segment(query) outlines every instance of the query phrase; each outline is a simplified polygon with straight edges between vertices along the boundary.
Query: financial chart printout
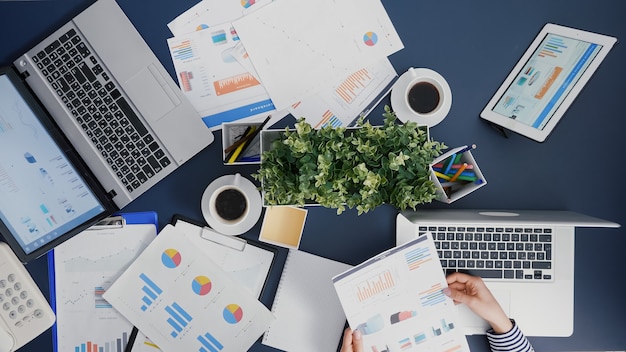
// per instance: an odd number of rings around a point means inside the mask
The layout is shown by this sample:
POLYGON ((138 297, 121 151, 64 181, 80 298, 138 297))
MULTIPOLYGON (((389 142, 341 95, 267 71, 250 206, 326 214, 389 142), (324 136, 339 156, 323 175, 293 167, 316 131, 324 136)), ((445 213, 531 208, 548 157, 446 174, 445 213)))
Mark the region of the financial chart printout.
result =
POLYGON ((245 351, 262 335, 273 319, 271 312, 244 287, 236 282, 198 248, 184 236, 181 230, 170 225, 166 225, 157 237, 113 284, 105 293, 103 297, 162 350, 166 352, 185 351, 245 351))
POLYGON ((470 351, 461 327, 457 325, 457 311, 453 301, 442 292, 447 285, 431 236, 425 235, 404 245, 388 250, 333 278, 334 284, 351 328, 362 331, 365 349, 373 351, 470 351))
POLYGON ((56 311, 57 318, 56 327, 57 351, 98 351, 123 352, 130 338, 132 324, 128 321, 103 298, 103 294, 117 278, 139 255, 156 236, 156 227, 152 224, 128 224, 122 228, 87 230, 56 247, 54 251, 54 260, 56 311))

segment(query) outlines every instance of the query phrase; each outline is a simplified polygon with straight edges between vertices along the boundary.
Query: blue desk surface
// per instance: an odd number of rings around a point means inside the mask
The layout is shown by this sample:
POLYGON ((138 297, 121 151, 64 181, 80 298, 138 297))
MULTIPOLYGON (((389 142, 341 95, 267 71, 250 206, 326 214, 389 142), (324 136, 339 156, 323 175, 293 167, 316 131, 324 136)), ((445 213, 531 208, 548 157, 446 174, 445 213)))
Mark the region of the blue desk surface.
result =
MULTIPOLYGON (((541 144, 517 135, 504 138, 478 118, 479 113, 539 30, 547 21, 615 36, 620 40, 626 40, 626 3, 620 0, 574 1, 397 1, 383 0, 384 4, 406 47, 390 57, 399 75, 410 67, 426 67, 438 71, 450 84, 453 97, 450 113, 443 122, 431 129, 431 135, 452 147, 474 143, 479 146, 474 155, 489 184, 449 206, 454 208, 541 209, 566 209, 604 218, 626 225, 623 202, 626 197, 626 157, 622 157, 626 127, 623 96, 626 77, 626 47, 618 43, 600 67, 547 141, 541 144)), ((626 246, 626 226, 619 229, 578 229, 576 242, 575 307, 574 334, 568 338, 530 338, 537 351, 595 351, 622 350, 626 348, 626 302, 623 291, 623 250, 626 246)), ((332 209, 310 208, 301 245, 302 249, 331 258, 355 264, 394 245, 396 209, 385 206, 359 217, 354 210, 337 217, 332 209)), ((215 142, 154 188, 123 210, 128 211, 156 210, 162 227, 176 213, 201 220, 200 199, 205 187, 218 176, 238 172, 246 176, 255 171, 253 166, 222 166, 220 159, 221 136, 217 133, 215 142)), ((7 65, 58 26, 89 5, 92 0, 0 1, 0 65, 7 65)), ((155 0, 151 1, 119 0, 121 6, 172 75, 174 71, 165 40, 171 35, 165 24, 195 4, 196 0, 155 0)), ((41 258, 27 266, 44 293, 48 292, 46 258, 41 258)), ((25 352, 51 350, 51 334, 49 330, 21 350, 25 352)), ((487 351, 485 336, 473 336, 469 338, 473 351, 487 351)), ((382 122, 380 105, 370 116, 373 122, 382 122)), ((244 236, 255 237, 261 227, 259 223, 244 236)), ((274 351, 257 343, 251 351, 274 351)), ((449 205, 433 203, 426 207, 439 208, 449 205)), ((382 103, 389 104, 389 96, 382 103)))

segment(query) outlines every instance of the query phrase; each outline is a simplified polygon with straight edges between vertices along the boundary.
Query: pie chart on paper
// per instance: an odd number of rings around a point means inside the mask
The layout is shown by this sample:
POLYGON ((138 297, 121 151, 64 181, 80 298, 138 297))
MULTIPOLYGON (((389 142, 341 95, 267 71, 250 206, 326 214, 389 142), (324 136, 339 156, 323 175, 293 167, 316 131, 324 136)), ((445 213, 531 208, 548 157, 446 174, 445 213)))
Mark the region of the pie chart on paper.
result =
POLYGON ((255 4, 255 0, 241 0, 241 5, 246 9, 255 4))
POLYGON ((364 43, 368 46, 375 46, 378 40, 377 34, 373 32, 366 32, 363 37, 363 39, 364 43))
POLYGON ((175 268, 179 266, 181 262, 182 258, 180 252, 174 249, 169 248, 171 249, 166 249, 163 253, 161 259, 163 264, 168 268, 175 268))
POLYGON ((224 308, 223 312, 223 316, 226 322, 227 322, 231 324, 235 324, 241 321, 243 317, 243 311, 241 307, 239 305, 235 304, 229 304, 224 308))
POLYGON ((204 276, 198 276, 193 280, 192 285, 192 290, 198 295, 204 295, 208 294, 211 290, 212 286, 211 280, 208 277, 204 276))

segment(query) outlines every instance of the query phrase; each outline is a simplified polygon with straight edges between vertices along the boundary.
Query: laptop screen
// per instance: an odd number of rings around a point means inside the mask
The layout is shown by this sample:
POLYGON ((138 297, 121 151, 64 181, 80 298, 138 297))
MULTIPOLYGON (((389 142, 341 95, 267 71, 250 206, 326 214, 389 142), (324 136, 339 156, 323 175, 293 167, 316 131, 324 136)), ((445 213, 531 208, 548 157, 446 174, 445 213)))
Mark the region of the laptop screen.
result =
POLYGON ((3 236, 22 260, 43 254, 52 247, 75 234, 94 222, 110 213, 94 186, 86 181, 86 177, 75 160, 69 156, 69 148, 60 146, 58 137, 51 127, 50 121, 45 121, 39 116, 42 112, 31 97, 22 94, 28 92, 8 71, 0 71, 0 151, 0 213, 1 231, 3 236))

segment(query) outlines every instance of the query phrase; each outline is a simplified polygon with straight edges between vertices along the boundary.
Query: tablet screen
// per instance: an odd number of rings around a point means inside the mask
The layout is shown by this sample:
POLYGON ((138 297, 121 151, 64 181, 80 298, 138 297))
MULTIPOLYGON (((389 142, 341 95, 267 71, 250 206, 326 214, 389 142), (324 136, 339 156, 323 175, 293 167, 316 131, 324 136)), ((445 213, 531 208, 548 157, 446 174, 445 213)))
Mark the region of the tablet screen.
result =
POLYGON ((550 120, 560 105, 601 49, 601 45, 559 35, 548 33, 494 107, 493 111, 534 128, 542 130, 550 120))

